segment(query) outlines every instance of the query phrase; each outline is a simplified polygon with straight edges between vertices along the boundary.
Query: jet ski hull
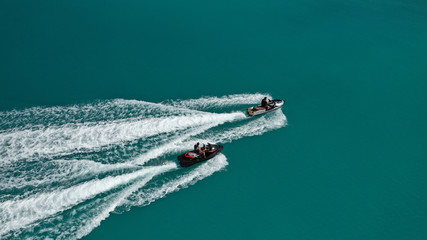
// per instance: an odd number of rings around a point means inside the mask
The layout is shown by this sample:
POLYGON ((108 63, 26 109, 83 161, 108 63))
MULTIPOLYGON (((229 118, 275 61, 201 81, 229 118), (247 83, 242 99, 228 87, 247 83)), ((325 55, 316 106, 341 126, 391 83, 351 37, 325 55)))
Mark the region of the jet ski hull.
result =
MULTIPOLYGON (((276 99, 271 101, 273 102, 270 104, 270 108, 269 110, 261 109, 255 109, 255 107, 247 109, 247 112, 250 117, 258 116, 269 112, 275 111, 281 108, 285 103, 285 101, 283 100, 276 99)), ((260 107, 262 106, 258 106, 256 107, 260 107)))
POLYGON ((218 154, 223 150, 223 146, 221 145, 213 145, 212 143, 212 146, 216 149, 213 151, 206 151, 206 158, 201 157, 203 156, 192 157, 191 155, 198 155, 195 151, 191 151, 184 154, 178 156, 178 160, 181 167, 189 167, 195 164, 206 161, 214 157, 218 154))

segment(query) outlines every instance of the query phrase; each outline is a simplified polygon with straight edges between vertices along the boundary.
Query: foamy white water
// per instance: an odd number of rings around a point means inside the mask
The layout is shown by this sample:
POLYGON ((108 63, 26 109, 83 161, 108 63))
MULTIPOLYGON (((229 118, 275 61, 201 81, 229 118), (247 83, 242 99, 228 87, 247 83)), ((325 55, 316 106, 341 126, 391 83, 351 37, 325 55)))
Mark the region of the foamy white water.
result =
POLYGON ((190 172, 168 182, 156 188, 138 192, 132 196, 126 202, 131 206, 137 205, 138 206, 147 205, 153 202, 158 199, 163 197, 168 194, 190 186, 198 181, 203 179, 213 174, 213 173, 225 168, 228 164, 226 157, 222 153, 212 160, 204 163, 194 169, 190 172))
POLYGON ((102 173, 112 171, 116 171, 124 169, 135 169, 136 165, 128 163, 104 164, 88 160, 83 159, 79 160, 55 160, 47 162, 39 162, 30 168, 23 171, 19 171, 21 168, 11 169, 3 175, 3 179, 0 183, 0 189, 17 189, 30 186, 35 187, 39 187, 43 185, 48 185, 54 183, 66 181, 70 179, 77 179, 87 175, 92 176, 102 173), (44 175, 39 175, 41 171, 44 175))
POLYGON ((163 103, 176 107, 181 107, 191 109, 204 110, 212 108, 226 107, 231 106, 251 104, 255 104, 255 105, 260 103, 263 97, 268 96, 266 97, 271 98, 271 95, 265 94, 255 93, 257 94, 238 94, 230 95, 219 97, 203 97, 198 99, 176 100, 172 100, 166 101, 163 103))
POLYGON ((225 168, 229 164, 223 153, 206 162, 187 169, 177 167, 176 155, 191 149, 195 141, 225 144, 249 136, 259 135, 286 125, 286 116, 280 111, 256 118, 247 118, 241 105, 256 104, 260 101, 263 95, 259 94, 237 94, 220 97, 206 97, 188 100, 169 100, 160 104, 133 100, 114 100, 81 105, 45 108, 41 107, 0 113, 0 217, 0 239, 24 238, 43 239, 47 237, 61 239, 77 239, 87 235, 114 211, 126 211, 135 206, 145 206, 158 199, 187 187, 225 168), (229 112, 213 113, 200 111, 213 108, 218 109, 226 106, 229 112))
POLYGON ((111 144, 116 144, 127 141, 144 138, 163 133, 174 132, 190 128, 194 128, 209 124, 220 124, 231 121, 245 118, 243 113, 217 114, 207 113, 198 115, 184 116, 163 117, 151 119, 145 119, 134 121, 123 121, 103 123, 91 123, 87 124, 67 125, 59 127, 49 127, 45 129, 35 130, 24 130, 11 133, 4 133, 0 135, 0 145, 6 148, 1 154, 2 159, 12 161, 30 157, 36 154, 40 155, 55 154, 73 151, 78 151, 82 149, 90 149, 97 148, 111 144))
POLYGON ((0 203, 0 224, 2 227, 0 230, 0 234, 3 234, 13 230, 21 228, 35 221, 65 210, 74 205, 76 205, 99 194, 113 189, 114 188, 127 183, 139 177, 151 178, 156 175, 177 167, 175 163, 171 163, 163 166, 145 168, 132 173, 98 180, 97 179, 66 189, 57 191, 40 193, 24 199, 10 200, 0 203))

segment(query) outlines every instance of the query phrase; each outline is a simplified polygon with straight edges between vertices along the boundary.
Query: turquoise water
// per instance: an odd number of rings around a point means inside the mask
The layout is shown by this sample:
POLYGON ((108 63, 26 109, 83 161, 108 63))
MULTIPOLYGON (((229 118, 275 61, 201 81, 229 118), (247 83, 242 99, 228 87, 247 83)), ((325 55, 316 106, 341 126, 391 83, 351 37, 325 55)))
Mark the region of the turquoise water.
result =
POLYGON ((427 4, 423 1, 305 1, 217 1, 208 3, 197 1, 1 1, 0 6, 0 213, 0 239, 50 238, 118 239, 359 239, 425 239, 427 219, 426 190, 427 152, 426 129, 427 81, 427 4), (198 140, 207 140, 224 144, 223 154, 203 164, 187 169, 177 168, 175 158, 198 140), (260 118, 246 118, 243 113, 246 107, 259 101, 264 94, 287 101, 283 110, 260 118))

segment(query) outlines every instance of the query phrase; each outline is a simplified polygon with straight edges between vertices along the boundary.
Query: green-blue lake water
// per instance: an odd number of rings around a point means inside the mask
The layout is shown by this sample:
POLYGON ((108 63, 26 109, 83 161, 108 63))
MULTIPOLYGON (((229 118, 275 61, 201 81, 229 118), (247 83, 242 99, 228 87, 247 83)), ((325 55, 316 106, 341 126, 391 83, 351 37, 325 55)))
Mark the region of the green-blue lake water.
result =
POLYGON ((427 235, 427 93, 427 2, 395 0, 364 1, 360 0, 292 1, 19 1, 4 0, 0 5, 0 239, 75 239, 288 239, 299 240, 314 239, 425 239, 427 235), (184 169, 177 166, 176 156, 190 149, 195 141, 211 141, 225 145, 222 154, 205 163, 184 169), (258 118, 247 118, 244 114, 246 108, 259 102, 264 95, 287 100, 282 110, 258 118))

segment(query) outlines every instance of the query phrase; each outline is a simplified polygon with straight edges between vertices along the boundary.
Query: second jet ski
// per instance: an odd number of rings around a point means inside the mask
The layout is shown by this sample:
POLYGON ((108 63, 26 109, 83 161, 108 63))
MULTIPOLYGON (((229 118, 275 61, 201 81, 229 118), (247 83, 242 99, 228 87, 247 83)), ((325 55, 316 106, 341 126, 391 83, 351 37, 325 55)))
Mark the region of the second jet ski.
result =
POLYGON ((214 157, 223 150, 223 145, 209 144, 202 148, 198 149, 199 148, 198 143, 194 148, 196 149, 194 150, 178 156, 178 160, 181 167, 188 167, 194 165, 194 164, 206 161, 214 157), (203 154, 204 151, 204 156, 203 154))

